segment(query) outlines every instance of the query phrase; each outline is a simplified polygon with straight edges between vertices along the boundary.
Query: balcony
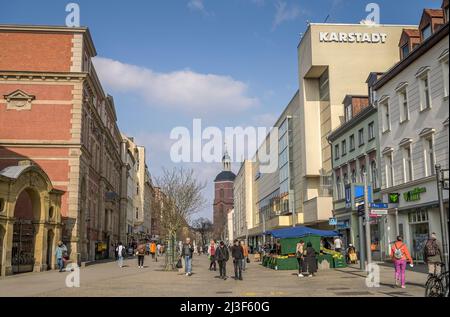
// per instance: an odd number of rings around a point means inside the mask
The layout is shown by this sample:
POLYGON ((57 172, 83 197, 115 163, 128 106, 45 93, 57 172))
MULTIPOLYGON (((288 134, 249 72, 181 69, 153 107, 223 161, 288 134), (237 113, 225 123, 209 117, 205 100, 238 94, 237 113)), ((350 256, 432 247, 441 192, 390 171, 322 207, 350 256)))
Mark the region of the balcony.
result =
POLYGON ((332 214, 333 206, 332 197, 316 197, 304 202, 303 218, 305 225, 314 224, 321 222, 328 221, 331 216, 332 218, 332 214))

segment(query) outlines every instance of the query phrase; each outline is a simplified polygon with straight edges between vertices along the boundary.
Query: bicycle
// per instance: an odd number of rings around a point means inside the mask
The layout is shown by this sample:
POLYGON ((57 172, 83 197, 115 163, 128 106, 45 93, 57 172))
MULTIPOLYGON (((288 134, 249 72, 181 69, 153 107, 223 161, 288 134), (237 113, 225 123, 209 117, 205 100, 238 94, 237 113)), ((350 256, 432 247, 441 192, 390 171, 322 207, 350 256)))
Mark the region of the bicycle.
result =
POLYGON ((435 267, 435 271, 431 274, 429 276, 425 285, 425 297, 449 297, 449 271, 442 272, 446 269, 444 263, 437 263, 435 267), (437 266, 441 267, 441 273, 436 274, 436 270, 437 266))

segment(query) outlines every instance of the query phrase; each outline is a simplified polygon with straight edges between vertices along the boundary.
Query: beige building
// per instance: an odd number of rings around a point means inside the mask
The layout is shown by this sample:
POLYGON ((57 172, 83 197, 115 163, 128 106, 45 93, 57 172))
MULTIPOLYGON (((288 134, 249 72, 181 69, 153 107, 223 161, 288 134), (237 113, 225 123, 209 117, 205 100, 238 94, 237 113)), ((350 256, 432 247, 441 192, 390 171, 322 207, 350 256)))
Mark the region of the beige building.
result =
POLYGON ((242 163, 234 182, 234 220, 233 229, 235 238, 240 239, 246 239, 248 233, 248 229, 253 227, 253 189, 252 187, 254 175, 253 170, 253 162, 246 160, 242 163))
MULTIPOLYGON (((367 87, 366 80, 369 73, 386 71, 399 60, 398 43, 404 28, 411 28, 410 26, 392 25, 334 24, 320 24, 312 23, 308 27, 298 47, 299 89, 274 125, 279 128, 278 148, 279 168, 275 173, 260 174, 258 158, 256 157, 255 169, 254 226, 249 231, 254 243, 264 230, 302 224, 319 228, 328 228, 328 221, 332 214, 333 205, 332 190, 332 169, 331 150, 327 138, 328 134, 344 122, 343 100, 348 93, 356 95, 367 95, 367 87)), ((270 141, 267 137, 266 144, 270 141)))

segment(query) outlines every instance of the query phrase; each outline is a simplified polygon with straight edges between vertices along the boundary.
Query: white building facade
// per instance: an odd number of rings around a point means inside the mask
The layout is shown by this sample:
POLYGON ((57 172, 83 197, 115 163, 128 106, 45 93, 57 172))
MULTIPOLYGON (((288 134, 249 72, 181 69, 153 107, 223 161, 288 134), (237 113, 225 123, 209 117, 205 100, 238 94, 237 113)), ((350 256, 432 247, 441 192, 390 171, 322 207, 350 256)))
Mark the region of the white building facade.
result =
MULTIPOLYGON (((413 33, 406 29, 401 44, 402 60, 382 76, 373 86, 373 97, 376 101, 379 123, 381 191, 384 202, 389 203, 389 212, 385 225, 387 241, 386 251, 398 235, 402 235, 414 258, 419 261, 423 259, 423 247, 430 234, 434 231, 442 242, 440 213, 439 209, 435 165, 440 164, 443 169, 448 169, 449 153, 449 90, 448 77, 449 27, 447 17, 443 24, 442 19, 436 9, 431 16, 425 9, 419 28, 420 42, 408 51, 408 34, 413 33)), ((448 191, 444 191, 445 211, 448 216, 448 191)))

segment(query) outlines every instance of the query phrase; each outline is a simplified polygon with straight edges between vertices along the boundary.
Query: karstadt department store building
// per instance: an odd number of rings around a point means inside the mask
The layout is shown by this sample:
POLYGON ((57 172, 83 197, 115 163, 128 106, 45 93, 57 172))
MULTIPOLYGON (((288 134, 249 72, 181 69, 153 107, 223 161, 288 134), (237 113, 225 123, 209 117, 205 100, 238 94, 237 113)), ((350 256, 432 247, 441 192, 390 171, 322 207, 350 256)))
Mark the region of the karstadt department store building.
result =
MULTIPOLYGON (((280 129, 279 137, 276 148, 279 156, 279 167, 276 172, 269 174, 262 174, 259 169, 260 163, 256 157, 253 186, 254 214, 253 228, 249 228, 249 236, 260 239, 264 230, 268 230, 296 225, 305 225, 322 229, 329 229, 328 221, 332 214, 333 206, 332 187, 332 163, 331 150, 326 136, 344 122, 344 112, 342 101, 349 92, 355 95, 367 95, 367 75, 372 72, 383 72, 399 61, 398 44, 403 29, 411 26, 393 25, 334 24, 321 24, 311 23, 305 32, 297 49, 298 55, 299 89, 281 113, 274 125, 280 129)), ((269 148, 270 139, 268 137, 263 146, 269 148)))

